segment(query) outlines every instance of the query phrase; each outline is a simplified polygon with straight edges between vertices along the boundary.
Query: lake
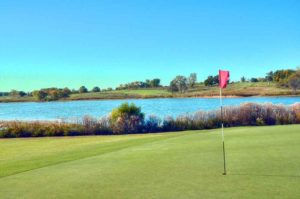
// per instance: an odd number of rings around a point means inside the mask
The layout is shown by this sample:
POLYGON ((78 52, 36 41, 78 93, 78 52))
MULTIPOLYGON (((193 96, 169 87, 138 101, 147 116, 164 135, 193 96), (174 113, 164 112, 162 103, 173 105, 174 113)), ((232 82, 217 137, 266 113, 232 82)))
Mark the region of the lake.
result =
MULTIPOLYGON (((162 118, 166 116, 176 116, 188 113, 193 113, 200 110, 211 110, 218 109, 220 104, 219 99, 215 98, 166 98, 162 99, 142 99, 120 100, 104 100, 82 101, 54 102, 43 102, 39 103, 33 102, 11 103, 0 103, 0 120, 47 120, 80 118, 86 115, 90 115, 96 117, 104 116, 111 112, 112 109, 124 102, 132 102, 141 107, 146 116, 153 114, 162 118)), ((246 102, 267 103, 291 105, 300 101, 300 97, 249 97, 245 98, 231 98, 223 99, 224 106, 239 105, 246 102)))

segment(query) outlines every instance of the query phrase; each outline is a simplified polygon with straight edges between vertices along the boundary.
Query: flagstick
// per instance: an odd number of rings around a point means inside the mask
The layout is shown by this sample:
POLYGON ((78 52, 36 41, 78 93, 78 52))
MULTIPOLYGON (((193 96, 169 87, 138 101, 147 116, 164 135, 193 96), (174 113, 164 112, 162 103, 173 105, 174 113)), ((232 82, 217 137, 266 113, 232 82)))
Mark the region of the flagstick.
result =
POLYGON ((220 87, 220 98, 221 114, 222 130, 222 137, 223 149, 223 153, 224 167, 224 171, 223 175, 226 175, 227 174, 226 167, 226 162, 225 147, 224 132, 223 116, 223 109, 222 94, 222 90, 220 87))

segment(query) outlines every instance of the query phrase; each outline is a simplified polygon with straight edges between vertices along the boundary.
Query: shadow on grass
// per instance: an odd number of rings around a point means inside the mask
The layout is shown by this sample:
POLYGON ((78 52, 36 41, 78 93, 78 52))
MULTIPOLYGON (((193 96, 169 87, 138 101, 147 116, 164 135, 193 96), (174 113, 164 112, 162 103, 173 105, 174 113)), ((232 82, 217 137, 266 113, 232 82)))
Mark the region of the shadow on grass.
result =
POLYGON ((292 175, 276 174, 258 174, 248 173, 250 174, 242 173, 231 173, 226 175, 237 176, 250 176, 265 177, 281 177, 296 178, 300 178, 300 175, 292 175))

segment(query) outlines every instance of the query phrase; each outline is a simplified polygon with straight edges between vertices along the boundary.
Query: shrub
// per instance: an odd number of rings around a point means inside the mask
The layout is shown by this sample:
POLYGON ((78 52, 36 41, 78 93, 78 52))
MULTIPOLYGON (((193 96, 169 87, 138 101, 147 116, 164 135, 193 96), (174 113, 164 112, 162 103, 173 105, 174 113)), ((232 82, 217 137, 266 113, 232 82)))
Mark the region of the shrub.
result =
POLYGON ((134 105, 133 103, 129 105, 128 103, 123 103, 118 107, 111 112, 111 114, 110 118, 112 131, 114 134, 131 133, 138 133, 144 123, 144 115, 141 111, 141 108, 134 105))
POLYGON ((147 119, 144 125, 144 131, 147 132, 157 132, 161 131, 161 121, 162 123, 161 119, 154 115, 150 115, 147 119))
POLYGON ((256 125, 261 126, 265 125, 265 123, 263 119, 264 118, 257 118, 256 121, 256 125))

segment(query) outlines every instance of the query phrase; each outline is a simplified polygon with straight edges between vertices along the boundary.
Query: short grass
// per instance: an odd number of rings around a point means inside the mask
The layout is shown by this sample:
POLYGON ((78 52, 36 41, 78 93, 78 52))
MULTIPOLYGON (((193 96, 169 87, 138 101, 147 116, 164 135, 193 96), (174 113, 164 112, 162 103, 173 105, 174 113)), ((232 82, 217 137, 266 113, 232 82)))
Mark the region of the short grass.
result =
POLYGON ((146 89, 126 90, 121 90, 109 91, 94 93, 92 93, 72 94, 70 97, 71 100, 75 100, 94 99, 115 99, 134 98, 146 98, 165 97, 172 97, 172 93, 167 90, 167 89, 160 88, 158 89, 146 89))
POLYGON ((41 198, 169 198, 300 198, 300 125, 291 125, 289 126, 257 127, 246 127, 225 129, 228 167, 228 176, 222 176, 222 155, 220 137, 220 130, 192 131, 173 133, 137 135, 46 138, 12 139, 0 140, 0 198, 28 198, 32 199, 41 198))
POLYGON ((33 97, 29 96, 21 97, 5 96, 0 96, 0 103, 3 102, 30 102, 35 101, 37 100, 33 97))

